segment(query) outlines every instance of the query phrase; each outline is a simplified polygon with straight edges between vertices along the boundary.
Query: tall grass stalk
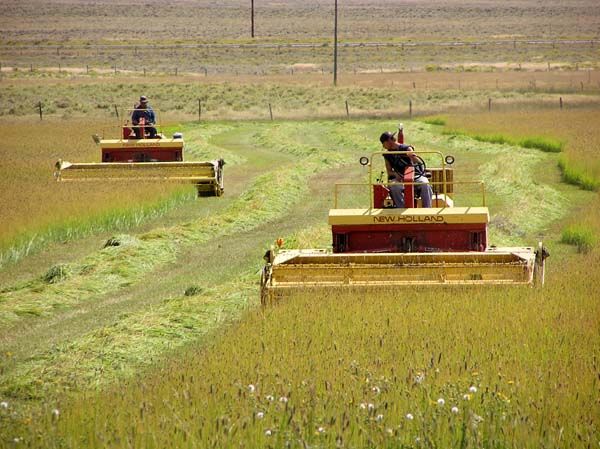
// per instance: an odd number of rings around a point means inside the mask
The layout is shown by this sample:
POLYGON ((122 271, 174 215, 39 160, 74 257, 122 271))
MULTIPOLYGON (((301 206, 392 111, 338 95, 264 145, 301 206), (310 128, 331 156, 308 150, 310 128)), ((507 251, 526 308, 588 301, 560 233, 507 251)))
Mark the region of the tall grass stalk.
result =
POLYGON ((597 242, 597 238, 592 229, 588 226, 580 224, 573 224, 563 230, 561 236, 561 242, 564 243, 576 246, 578 251, 582 253, 587 253, 591 251, 597 242))
POLYGON ((529 148, 538 149, 545 152, 558 153, 562 151, 564 147, 564 143, 558 140, 546 137, 536 136, 521 138, 517 138, 502 134, 480 134, 468 132, 469 131, 451 129, 453 130, 443 130, 442 135, 462 135, 470 137, 477 141, 496 144, 505 144, 529 148))
POLYGON ((178 191, 170 197, 161 200, 157 203, 131 208, 121 208, 113 210, 91 217, 75 219, 53 224, 44 229, 24 234, 4 244, 4 249, 0 248, 0 268, 8 264, 16 262, 22 258, 32 254, 52 243, 65 242, 96 233, 112 231, 123 231, 139 225, 145 221, 157 218, 165 214, 170 210, 184 203, 195 199, 195 191, 186 188, 178 191))
POLYGON ((594 191, 598 191, 600 188, 600 181, 585 173, 580 169, 575 167, 568 161, 566 157, 561 157, 558 161, 558 167, 560 168, 562 177, 565 182, 578 186, 585 190, 594 191))

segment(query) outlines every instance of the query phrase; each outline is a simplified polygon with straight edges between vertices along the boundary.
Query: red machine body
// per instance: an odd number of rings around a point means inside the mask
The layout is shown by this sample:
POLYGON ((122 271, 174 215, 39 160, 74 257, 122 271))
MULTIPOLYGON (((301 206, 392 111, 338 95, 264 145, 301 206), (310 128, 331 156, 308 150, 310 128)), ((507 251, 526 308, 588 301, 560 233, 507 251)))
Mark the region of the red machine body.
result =
POLYGON ((116 148, 102 147, 102 162, 165 162, 182 161, 182 146, 167 147, 163 142, 160 146, 152 144, 152 140, 148 139, 147 143, 140 145, 139 140, 132 140, 132 142, 137 142, 134 147, 133 143, 129 148, 125 142, 122 147, 116 148))
POLYGON ((445 252, 468 251, 485 251, 488 242, 487 227, 485 223, 458 224, 438 223, 425 221, 421 224, 357 225, 332 225, 333 243, 333 253, 374 253, 397 252, 445 252))

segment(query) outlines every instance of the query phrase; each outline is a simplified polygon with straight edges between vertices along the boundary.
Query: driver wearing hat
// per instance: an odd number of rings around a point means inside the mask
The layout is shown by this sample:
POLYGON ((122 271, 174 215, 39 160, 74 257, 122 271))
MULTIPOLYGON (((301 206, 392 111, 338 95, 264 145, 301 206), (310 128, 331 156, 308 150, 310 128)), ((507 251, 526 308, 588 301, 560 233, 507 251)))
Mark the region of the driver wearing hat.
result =
POLYGON ((156 128, 148 125, 155 125, 156 121, 154 112, 152 108, 149 104, 146 96, 141 96, 137 105, 136 105, 131 117, 134 131, 138 139, 146 137, 142 135, 142 127, 139 125, 143 125, 144 132, 148 138, 155 138, 157 134, 156 128))
MULTIPOLYGON (((389 132, 383 132, 380 137, 380 141, 384 149, 390 152, 399 151, 407 152, 406 153, 391 155, 384 155, 385 162, 389 185, 390 193, 396 207, 401 208, 405 208, 404 199, 404 186, 402 183, 404 179, 404 174, 406 166, 416 166, 421 165, 413 147, 409 145, 399 144, 396 140, 395 133, 389 132)), ((415 189, 421 196, 423 207, 430 208, 432 203, 432 190, 428 180, 424 173, 415 170, 414 182, 423 184, 415 185, 415 189)))

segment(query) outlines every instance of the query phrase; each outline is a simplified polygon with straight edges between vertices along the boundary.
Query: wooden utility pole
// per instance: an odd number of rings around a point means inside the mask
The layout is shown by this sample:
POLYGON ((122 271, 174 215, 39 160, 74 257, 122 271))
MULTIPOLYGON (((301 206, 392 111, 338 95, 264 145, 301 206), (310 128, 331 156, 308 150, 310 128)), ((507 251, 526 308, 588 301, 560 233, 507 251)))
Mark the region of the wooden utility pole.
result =
POLYGON ((254 30, 254 0, 251 0, 251 37, 253 38, 255 37, 254 30))
POLYGON ((337 48, 338 40, 337 36, 338 22, 338 4, 337 0, 335 0, 334 23, 334 60, 333 79, 333 83, 335 87, 337 84, 337 48))

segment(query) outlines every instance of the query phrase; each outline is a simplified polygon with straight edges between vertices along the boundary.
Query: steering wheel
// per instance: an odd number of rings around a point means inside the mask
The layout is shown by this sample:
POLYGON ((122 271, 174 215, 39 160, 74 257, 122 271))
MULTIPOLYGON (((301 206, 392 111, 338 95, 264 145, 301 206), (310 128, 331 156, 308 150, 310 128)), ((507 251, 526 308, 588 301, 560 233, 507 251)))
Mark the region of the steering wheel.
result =
POLYGON ((421 176, 425 176, 426 170, 426 164, 424 160, 419 156, 418 155, 414 155, 410 165, 414 168, 415 176, 415 178, 421 176))

